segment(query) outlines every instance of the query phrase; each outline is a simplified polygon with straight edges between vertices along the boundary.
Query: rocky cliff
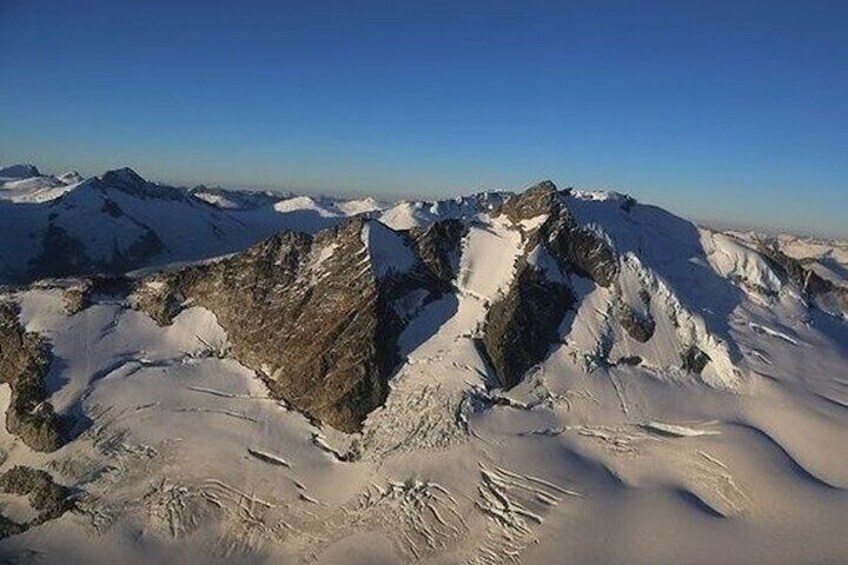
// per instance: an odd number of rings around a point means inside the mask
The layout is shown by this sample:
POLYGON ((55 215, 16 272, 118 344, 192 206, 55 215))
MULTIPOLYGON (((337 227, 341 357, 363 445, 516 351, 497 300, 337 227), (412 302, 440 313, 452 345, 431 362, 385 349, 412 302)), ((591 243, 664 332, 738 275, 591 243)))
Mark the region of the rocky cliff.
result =
POLYGON ((428 302, 449 290, 463 224, 448 221, 410 232, 396 232, 377 222, 358 217, 314 236, 286 231, 240 254, 218 262, 144 280, 137 293, 138 305, 161 324, 168 324, 184 304, 200 305, 213 311, 230 336, 234 356, 263 376, 273 394, 305 413, 341 430, 356 431, 368 413, 383 403, 388 392, 387 381, 398 361, 397 340, 407 321, 428 302))

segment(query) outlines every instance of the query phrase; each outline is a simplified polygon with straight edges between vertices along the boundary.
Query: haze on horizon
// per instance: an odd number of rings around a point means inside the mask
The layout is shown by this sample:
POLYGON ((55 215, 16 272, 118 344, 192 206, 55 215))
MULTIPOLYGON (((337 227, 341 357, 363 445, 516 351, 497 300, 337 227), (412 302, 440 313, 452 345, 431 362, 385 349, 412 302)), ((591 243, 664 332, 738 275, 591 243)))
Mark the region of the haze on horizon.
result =
POLYGON ((338 193, 443 197, 481 189, 517 189, 539 179, 551 178, 561 186, 620 190, 698 220, 848 237, 848 215, 843 204, 848 183, 848 106, 848 44, 844 40, 848 3, 820 2, 778 6, 768 2, 648 3, 638 9, 624 3, 368 3, 318 2, 298 6, 285 2, 148 2, 130 5, 102 0, 30 2, 10 0, 0 7, 0 163, 31 162, 52 173, 75 167, 89 176, 128 164, 148 178, 188 185, 200 183, 338 193))

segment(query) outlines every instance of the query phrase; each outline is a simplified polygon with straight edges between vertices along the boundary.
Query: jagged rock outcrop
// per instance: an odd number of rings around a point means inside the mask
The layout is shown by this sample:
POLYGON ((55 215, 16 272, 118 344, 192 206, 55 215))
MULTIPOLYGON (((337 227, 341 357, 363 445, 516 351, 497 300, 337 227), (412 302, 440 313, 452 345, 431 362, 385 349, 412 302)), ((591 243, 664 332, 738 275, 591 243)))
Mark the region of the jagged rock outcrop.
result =
POLYGON ((6 415, 6 427, 9 432, 20 437, 25 444, 36 451, 48 452, 58 449, 63 443, 60 421, 47 397, 44 387, 44 379, 50 365, 51 357, 47 345, 41 337, 34 333, 26 332, 18 320, 18 309, 14 304, 7 302, 0 302, 0 383, 8 383, 11 388, 11 400, 6 415))
POLYGON ((637 299, 635 305, 628 304, 621 295, 620 286, 616 290, 618 306, 619 321, 622 327, 631 338, 641 343, 645 343, 650 340, 654 333, 656 327, 656 323, 651 313, 651 298, 649 293, 644 288, 637 293, 637 299))
POLYGON ((286 231, 231 258, 142 281, 137 294, 137 305, 161 324, 168 324, 187 301, 213 311, 231 339, 233 355, 263 376, 273 395, 321 421, 343 431, 357 431, 366 415, 384 402, 388 391, 387 381, 398 362, 396 342, 408 319, 419 309, 448 289, 454 266, 452 240, 457 246, 462 236, 459 224, 434 225, 411 234, 395 232, 379 223, 358 217, 314 236, 286 231))
POLYGON ((606 287, 611 285, 618 272, 618 263, 614 252, 604 239, 589 229, 577 224, 567 207, 566 198, 570 191, 558 191, 553 182, 546 180, 509 199, 499 210, 516 224, 544 215, 548 216, 544 222, 529 235, 526 248, 529 250, 539 244, 543 244, 560 266, 562 270, 592 279, 596 284, 606 287))
POLYGON ((63 293, 63 301, 65 309, 68 315, 73 315, 84 310, 90 306, 95 295, 118 296, 126 297, 132 290, 133 284, 127 277, 119 275, 115 276, 104 276, 96 275, 88 278, 73 280, 65 289, 63 293))
POLYGON ((758 250, 775 269, 783 274, 808 298, 814 300, 821 296, 830 294, 834 295, 842 312, 848 315, 848 288, 839 286, 817 274, 813 269, 808 267, 800 260, 790 257, 781 251, 776 242, 767 240, 760 243, 758 250))
POLYGON ((21 533, 29 529, 59 517, 67 511, 73 508, 72 491, 67 487, 57 484, 48 472, 21 465, 17 465, 0 475, 0 492, 26 496, 31 507, 39 513, 35 518, 24 524, 18 523, 0 514, 0 538, 21 533))
POLYGON ((561 210, 561 197, 554 183, 548 179, 529 188, 522 193, 507 200, 497 212, 508 217, 512 222, 517 224, 523 221, 532 219, 544 215, 554 214, 561 210))
POLYGON ((62 174, 57 177, 59 181, 66 185, 70 185, 82 182, 85 178, 78 172, 74 170, 62 174))
POLYGON ((492 305, 487 316, 482 344, 484 351, 502 386, 510 388, 518 384, 527 370, 545 358, 552 342, 557 341, 559 326, 565 313, 573 303, 573 296, 568 286, 547 279, 544 274, 525 264, 521 267, 509 291, 503 298, 492 305))
POLYGON ((455 219, 449 219, 443 221, 435 222, 424 228, 415 228, 410 231, 410 236, 413 240, 418 255, 433 275, 447 287, 455 277, 459 267, 461 241, 467 232, 467 225, 463 221, 455 219))
POLYGON ((543 216, 544 220, 537 226, 525 231, 525 256, 519 259, 514 280, 505 295, 491 306, 486 318, 484 336, 481 341, 482 353, 487 357, 501 384, 508 388, 518 384, 527 370, 544 359, 552 343, 559 339, 559 327, 566 312, 574 304, 574 295, 565 280, 537 268, 528 261, 527 256, 533 253, 541 253, 553 260, 561 274, 569 273, 590 278, 602 287, 611 285, 618 271, 618 264, 613 252, 603 239, 590 231, 576 224, 566 205, 567 192, 559 192, 551 181, 544 181, 504 203, 499 212, 524 229, 527 221, 543 216))
POLYGON ((711 360, 708 354, 693 345, 688 348, 682 355, 682 364, 681 368, 686 371, 691 372, 696 374, 700 374, 711 360))
POLYGON ((645 344, 653 335, 656 325, 654 319, 648 314, 639 314, 631 307, 625 304, 622 304, 619 311, 620 323, 631 338, 645 344))

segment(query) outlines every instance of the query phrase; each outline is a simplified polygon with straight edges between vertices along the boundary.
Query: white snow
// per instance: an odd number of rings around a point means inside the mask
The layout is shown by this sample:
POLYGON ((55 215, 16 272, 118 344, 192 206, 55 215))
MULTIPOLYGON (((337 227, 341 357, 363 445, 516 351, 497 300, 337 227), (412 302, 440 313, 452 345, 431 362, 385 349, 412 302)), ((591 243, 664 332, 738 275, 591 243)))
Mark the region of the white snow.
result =
POLYGON ((643 425, 646 429, 670 436, 681 437, 694 437, 708 435, 717 435, 721 432, 714 430, 696 428, 684 425, 653 421, 648 421, 643 425))
POLYGON ((337 215, 334 211, 329 210, 322 206, 315 200, 308 196, 297 196, 276 203, 273 207, 278 212, 284 212, 302 211, 306 210, 313 211, 324 217, 331 217, 337 215))
POLYGON ((461 257, 457 285, 461 291, 484 300, 491 301, 510 284, 514 271, 515 263, 520 251, 521 233, 511 227, 509 221, 502 217, 486 218, 472 224, 465 239, 463 253, 461 257))
POLYGON ((743 282, 745 289, 754 292, 770 292, 776 294, 782 290, 784 284, 763 257, 730 236, 724 234, 701 229, 701 237, 710 264, 722 277, 743 282))
POLYGON ((74 189, 75 184, 67 184, 53 177, 34 177, 22 179, 4 181, 0 180, 0 200, 23 204, 28 203, 43 203, 51 201, 74 189))
POLYGON ((363 243, 370 257, 372 267, 377 277, 383 277, 393 272, 400 273, 406 272, 414 266, 415 258, 405 239, 398 233, 378 221, 372 220, 364 223, 360 234, 363 243))

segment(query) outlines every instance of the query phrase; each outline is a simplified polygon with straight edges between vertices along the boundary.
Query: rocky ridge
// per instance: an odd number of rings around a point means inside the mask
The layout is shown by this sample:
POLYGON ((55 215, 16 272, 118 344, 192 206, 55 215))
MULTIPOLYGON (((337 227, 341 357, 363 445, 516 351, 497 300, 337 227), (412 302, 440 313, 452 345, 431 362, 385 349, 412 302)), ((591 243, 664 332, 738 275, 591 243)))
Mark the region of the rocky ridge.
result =
POLYGON ((47 452, 57 450, 63 443, 62 428, 59 416, 55 413, 44 387, 44 380, 52 360, 48 345, 41 337, 34 333, 25 331, 18 320, 18 309, 14 304, 7 302, 0 302, 0 382, 11 386, 11 397, 9 407, 6 412, 6 427, 9 432, 20 437, 23 442, 33 450, 47 452))
POLYGON ((161 324, 168 324, 185 304, 199 305, 213 311, 231 339, 233 355, 263 377, 273 394, 309 415, 344 431, 357 431, 366 415, 386 399, 388 379, 398 362, 397 339, 410 317, 449 289, 463 226, 451 220, 408 232, 396 232, 377 222, 358 217, 314 236, 286 231, 232 258, 140 281, 136 304, 161 324), (389 249, 372 251, 381 244, 389 249))

